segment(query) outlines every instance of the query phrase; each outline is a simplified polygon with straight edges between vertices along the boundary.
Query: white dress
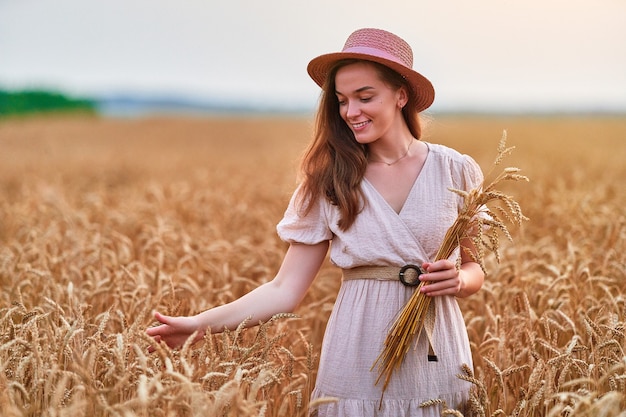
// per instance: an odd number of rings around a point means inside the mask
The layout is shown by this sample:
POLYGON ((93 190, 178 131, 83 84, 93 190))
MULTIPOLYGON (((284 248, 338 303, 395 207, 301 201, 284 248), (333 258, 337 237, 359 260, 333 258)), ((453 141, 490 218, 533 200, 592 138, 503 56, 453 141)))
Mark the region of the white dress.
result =
MULTIPOLYGON (((428 361, 428 338, 423 331, 415 348, 410 349, 400 369, 394 373, 380 405, 383 381, 376 385, 377 371, 370 370, 381 351, 388 331, 398 313, 409 299, 415 287, 406 287, 398 280, 355 279, 343 281, 326 328, 315 387, 311 399, 333 397, 338 401, 325 403, 314 412, 320 417, 392 417, 441 416, 438 406, 420 407, 421 403, 434 399, 444 399, 448 407, 462 409, 468 397, 470 384, 458 378, 463 364, 472 367, 471 351, 464 320, 454 296, 434 297, 436 318, 432 342, 438 361, 428 361)), ((463 200, 448 188, 468 190, 479 185, 482 180, 481 170, 473 159, 443 145, 428 144, 429 153, 400 213, 396 212, 365 178, 361 184, 366 200, 365 207, 349 230, 343 231, 337 227, 338 209, 321 198, 306 217, 299 216, 293 197, 277 229, 280 238, 291 243, 313 244, 331 239, 330 259, 332 263, 343 269, 365 266, 397 266, 432 261, 448 228, 455 220, 463 200)))

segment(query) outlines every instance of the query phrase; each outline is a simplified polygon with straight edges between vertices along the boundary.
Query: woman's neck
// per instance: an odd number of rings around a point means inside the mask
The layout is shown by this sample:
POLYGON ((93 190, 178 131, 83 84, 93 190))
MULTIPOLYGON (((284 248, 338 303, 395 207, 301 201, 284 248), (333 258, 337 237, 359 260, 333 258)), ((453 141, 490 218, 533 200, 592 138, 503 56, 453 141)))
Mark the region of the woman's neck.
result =
POLYGON ((382 141, 382 138, 375 142, 368 145, 368 161, 371 163, 378 163, 385 164, 388 166, 394 165, 409 156, 414 142, 417 140, 409 134, 404 137, 400 140, 396 139, 391 143, 386 143, 382 141))

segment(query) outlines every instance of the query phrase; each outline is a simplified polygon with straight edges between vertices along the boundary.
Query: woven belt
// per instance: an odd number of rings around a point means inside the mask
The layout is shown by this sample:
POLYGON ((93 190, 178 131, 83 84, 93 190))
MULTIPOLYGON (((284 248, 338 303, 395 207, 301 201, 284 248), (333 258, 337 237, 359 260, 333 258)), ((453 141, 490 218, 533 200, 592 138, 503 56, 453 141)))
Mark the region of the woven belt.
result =
MULTIPOLYGON (((406 286, 412 287, 420 284, 419 276, 425 272, 421 267, 412 264, 408 264, 402 267, 386 266, 364 266, 347 269, 343 269, 343 280, 373 279, 374 280, 388 281, 399 280, 406 286)), ((432 344, 435 321, 435 315, 434 302, 431 301, 425 317, 424 326, 427 336, 429 345, 428 352, 428 361, 439 361, 435 353, 432 344)))
POLYGON ((367 279, 382 280, 398 280, 403 284, 407 286, 416 286, 420 284, 419 276, 425 271, 419 266, 411 264, 408 264, 402 267, 388 266, 364 266, 347 269, 343 269, 343 279, 346 280, 367 279))

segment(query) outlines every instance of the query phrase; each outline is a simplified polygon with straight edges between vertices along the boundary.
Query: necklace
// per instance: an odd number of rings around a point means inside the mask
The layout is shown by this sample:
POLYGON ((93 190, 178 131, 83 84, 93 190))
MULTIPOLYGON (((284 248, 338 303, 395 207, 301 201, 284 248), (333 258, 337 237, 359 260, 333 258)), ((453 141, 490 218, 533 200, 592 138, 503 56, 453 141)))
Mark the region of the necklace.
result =
POLYGON ((370 158, 370 162, 383 163, 387 165, 387 166, 391 166, 395 164, 407 156, 411 146, 414 141, 412 137, 410 141, 404 154, 397 159, 391 162, 387 162, 382 160, 371 160, 370 158))

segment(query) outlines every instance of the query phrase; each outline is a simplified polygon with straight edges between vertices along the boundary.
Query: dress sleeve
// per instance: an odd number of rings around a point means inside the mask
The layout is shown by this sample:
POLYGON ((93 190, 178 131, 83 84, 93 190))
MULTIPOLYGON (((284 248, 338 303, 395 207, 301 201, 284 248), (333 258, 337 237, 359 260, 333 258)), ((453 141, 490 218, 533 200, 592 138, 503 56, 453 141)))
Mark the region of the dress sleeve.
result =
MULTIPOLYGON (((463 155, 464 162, 462 167, 463 189, 465 192, 480 187, 484 180, 484 175, 478 163, 471 157, 467 155, 463 155)), ((480 210, 478 216, 485 219, 489 218, 485 211, 480 210)), ((463 199, 460 199, 459 211, 462 210, 463 204, 464 204, 463 199)), ((490 228, 487 226, 482 226, 486 229, 490 228)))
POLYGON ((471 157, 467 155, 463 155, 463 170, 462 172, 464 184, 463 191, 469 191, 480 186, 484 178, 483 173, 480 167, 476 161, 471 157))
MULTIPOLYGON (((466 191, 470 191, 482 185, 484 177, 481 169, 477 162, 472 157, 462 154, 459 158, 455 158, 455 163, 453 163, 452 173, 453 187, 459 190, 466 191)), ((457 196, 457 209, 460 213, 464 205, 464 201, 461 196, 457 196)))
POLYGON ((320 198, 313 203, 309 212, 305 216, 299 204, 298 193, 300 189, 299 186, 292 196, 283 218, 278 224, 276 228, 279 236, 282 240, 289 243, 316 244, 326 240, 332 239, 333 234, 328 225, 328 217, 326 211, 327 203, 320 198))

